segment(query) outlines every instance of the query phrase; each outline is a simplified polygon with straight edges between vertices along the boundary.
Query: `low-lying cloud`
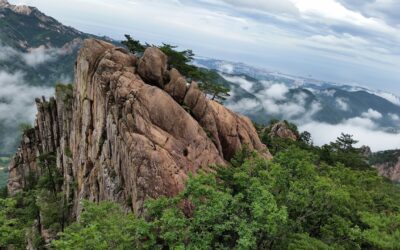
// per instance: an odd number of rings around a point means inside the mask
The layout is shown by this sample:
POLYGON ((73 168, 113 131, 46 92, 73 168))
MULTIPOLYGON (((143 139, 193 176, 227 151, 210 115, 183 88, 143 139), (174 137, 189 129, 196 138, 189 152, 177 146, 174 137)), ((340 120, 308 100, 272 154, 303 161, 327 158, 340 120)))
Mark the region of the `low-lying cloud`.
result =
POLYGON ((264 90, 257 93, 258 95, 274 100, 284 100, 286 99, 286 95, 289 91, 289 89, 285 84, 281 83, 277 83, 271 85, 267 88, 264 90))
POLYGON ((254 84, 253 82, 249 81, 242 77, 236 76, 231 76, 223 74, 222 73, 222 77, 226 80, 230 82, 238 84, 240 87, 249 92, 251 92, 254 84))
POLYGON ((0 61, 8 61, 11 57, 13 60, 18 59, 27 65, 31 67, 35 67, 45 63, 55 61, 58 57, 66 54, 68 52, 64 49, 60 48, 48 48, 44 46, 40 46, 36 48, 32 48, 25 52, 18 51, 13 48, 8 46, 4 46, 0 44, 0 61))
MULTIPOLYGON (((290 89, 286 84, 277 82, 267 81, 261 81, 258 83, 263 85, 263 89, 256 92, 253 89, 256 83, 249 81, 242 77, 234 76, 222 75, 226 80, 236 84, 247 91, 254 94, 255 98, 244 98, 233 103, 228 101, 227 106, 231 109, 243 113, 253 113, 262 109, 266 112, 266 115, 275 116, 281 116, 285 119, 292 120, 298 117, 301 117, 301 123, 310 120, 314 114, 321 110, 321 105, 317 102, 312 102, 307 108, 306 100, 308 96, 303 91, 295 94, 289 98, 290 89)), ((231 97, 236 96, 237 89, 235 87, 231 92, 231 97)))
POLYGON ((362 115, 361 116, 365 118, 372 119, 380 119, 384 116, 381 113, 373 109, 369 108, 367 112, 362 113, 362 115))
MULTIPOLYGON (((317 100, 307 104, 308 95, 304 92, 300 92, 293 94, 288 94, 291 92, 289 87, 283 83, 268 81, 261 81, 263 89, 256 92, 254 90, 256 84, 238 76, 230 77, 225 76, 226 80, 233 82, 247 90, 251 90, 256 98, 243 98, 235 102, 227 102, 227 106, 234 111, 246 114, 254 114, 260 112, 264 112, 269 118, 278 117, 291 121, 299 126, 300 131, 307 131, 311 133, 315 145, 320 145, 328 144, 333 141, 343 133, 352 134, 355 139, 359 141, 358 146, 367 145, 374 151, 386 150, 400 148, 400 134, 386 132, 378 123, 384 116, 394 121, 400 121, 400 116, 396 114, 392 113, 383 114, 376 110, 370 108, 357 116, 346 119, 338 124, 330 124, 316 121, 313 116, 322 110, 322 106, 317 100)), ((335 100, 337 107, 344 112, 352 110, 348 98, 337 97, 335 100)), ((334 97, 336 90, 324 90, 320 93, 330 97, 334 97)), ((237 86, 231 90, 234 97, 237 92, 237 86)))
MULTIPOLYGON (((349 134, 353 135, 354 139, 358 140, 358 146, 367 145, 374 151, 394 149, 400 148, 400 133, 391 133, 383 131, 376 123, 377 120, 382 118, 384 116, 379 112, 369 108, 367 112, 362 113, 360 117, 354 117, 343 121, 339 124, 331 124, 313 121, 309 121, 304 123, 298 123, 300 131, 307 131, 311 133, 315 144, 320 146, 334 141, 343 133, 349 134)), ((399 118, 396 114, 387 114, 394 119, 399 118)))
POLYGON ((11 73, 4 71, 0 71, 0 125, 10 133, 2 134, 1 142, 0 145, 7 147, 11 146, 14 143, 18 129, 19 124, 24 123, 28 123, 32 124, 36 113, 35 102, 35 97, 48 96, 52 96, 54 92, 53 88, 30 86, 25 83, 24 78, 24 74, 21 72, 11 73))
POLYGON ((346 99, 342 98, 336 98, 336 103, 339 108, 344 111, 348 111, 349 109, 349 105, 346 99))
POLYGON ((55 48, 46 48, 43 46, 41 46, 37 48, 30 49, 28 53, 22 53, 21 55, 26 64, 32 67, 48 62, 50 62, 56 60, 59 56, 63 54, 63 51, 59 49, 55 48))
POLYGON ((376 128, 368 127, 372 125, 370 124, 366 126, 364 123, 350 122, 347 121, 340 124, 335 125, 323 123, 312 121, 313 122, 306 123, 299 126, 300 131, 307 131, 311 133, 314 144, 320 146, 335 141, 337 137, 339 137, 341 133, 344 133, 353 135, 353 138, 359 141, 357 145, 359 146, 366 145, 370 147, 372 151, 379 151, 383 150, 396 149, 400 148, 400 134, 395 134, 377 130, 376 128))

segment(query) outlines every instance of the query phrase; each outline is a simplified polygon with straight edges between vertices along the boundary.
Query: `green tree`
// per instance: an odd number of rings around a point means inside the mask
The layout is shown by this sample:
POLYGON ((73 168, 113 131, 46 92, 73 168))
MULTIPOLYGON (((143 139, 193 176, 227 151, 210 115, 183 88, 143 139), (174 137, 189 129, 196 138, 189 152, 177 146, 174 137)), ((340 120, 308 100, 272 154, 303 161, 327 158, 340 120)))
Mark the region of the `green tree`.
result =
POLYGON ((19 126, 21 132, 24 133, 25 133, 32 129, 32 125, 29 123, 21 123, 19 126))
POLYGON ((194 58, 194 54, 192 50, 186 50, 180 51, 176 50, 177 46, 172 45, 163 43, 164 44, 158 48, 163 52, 163 53, 167 55, 168 59, 168 65, 172 68, 176 68, 179 72, 190 80, 197 80, 199 72, 197 67, 191 64, 190 64, 194 58))
POLYGON ((229 95, 230 90, 229 88, 224 86, 221 84, 216 84, 208 82, 202 82, 200 86, 200 89, 209 96, 211 100, 213 100, 217 101, 221 103, 227 99, 230 95, 230 93, 229 95))
POLYGON ((400 249, 400 214, 388 214, 380 213, 382 214, 365 212, 360 214, 362 222, 368 225, 368 229, 362 232, 362 237, 366 242, 365 246, 369 248, 376 249, 400 249))
MULTIPOLYGON (((174 68, 178 70, 182 75, 186 77, 189 82, 193 81, 197 81, 199 83, 200 87, 211 99, 219 102, 223 102, 229 95, 229 89, 227 86, 217 83, 217 79, 219 78, 218 73, 213 71, 197 67, 198 66, 193 65, 193 61, 195 55, 192 50, 185 50, 181 51, 177 50, 177 46, 169 44, 164 43, 158 47, 163 53, 167 55, 168 59, 168 64, 169 68, 174 68)), ((125 35, 126 40, 121 43, 128 48, 130 52, 135 53, 142 53, 145 49, 145 48, 151 46, 147 44, 143 46, 139 41, 132 39, 132 37, 128 35, 125 35)))
POLYGON ((59 239, 52 242, 52 246, 56 249, 104 249, 150 249, 154 242, 153 235, 149 230, 150 225, 139 219, 135 219, 133 214, 126 214, 119 205, 109 202, 102 202, 98 204, 84 201, 83 205, 84 209, 81 215, 80 221, 72 224, 62 233, 60 233, 59 239))
POLYGON ((332 145, 337 149, 339 150, 346 151, 355 151, 355 149, 354 145, 358 143, 358 141, 354 139, 353 140, 353 135, 341 133, 341 134, 332 145))
POLYGON ((11 248, 22 249, 25 247, 25 233, 24 226, 18 218, 14 216, 14 211, 17 207, 17 203, 14 199, 8 198, 6 199, 0 199, 0 248, 3 249, 11 248))
POLYGON ((352 135, 342 133, 340 137, 337 138, 335 142, 333 142, 328 145, 324 145, 320 150, 321 160, 326 162, 330 164, 334 164, 337 162, 343 163, 345 166, 356 169, 368 169, 369 167, 367 159, 365 156, 363 156, 360 149, 355 147, 355 144, 359 142, 353 139, 352 135))
POLYGON ((126 46, 129 51, 134 54, 143 53, 146 47, 147 46, 142 45, 139 40, 135 40, 129 35, 125 34, 125 40, 121 42, 124 46, 126 46))

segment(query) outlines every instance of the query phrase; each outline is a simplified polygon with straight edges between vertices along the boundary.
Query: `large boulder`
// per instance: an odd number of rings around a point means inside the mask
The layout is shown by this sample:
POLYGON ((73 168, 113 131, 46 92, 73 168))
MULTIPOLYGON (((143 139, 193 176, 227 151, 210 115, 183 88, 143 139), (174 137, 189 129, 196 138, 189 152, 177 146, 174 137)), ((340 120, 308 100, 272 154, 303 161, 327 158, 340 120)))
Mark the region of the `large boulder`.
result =
POLYGON ((184 99, 184 104, 189 108, 191 113, 207 133, 217 147, 224 159, 229 160, 244 146, 251 150, 255 150, 261 153, 266 158, 270 159, 272 156, 264 144, 262 144, 258 136, 257 132, 252 123, 248 118, 237 114, 233 112, 217 102, 208 99, 204 93, 199 88, 197 84, 194 81, 190 86, 184 99))
POLYGON ((174 98, 177 102, 181 104, 183 101, 187 91, 187 84, 186 80, 179 72, 179 71, 174 68, 170 70, 170 80, 168 84, 164 87, 164 90, 174 98))
POLYGON ((299 138, 299 136, 291 130, 286 122, 282 121, 281 121, 271 125, 269 135, 272 138, 282 138, 289 139, 293 141, 297 141, 299 138))
POLYGON ((163 88, 164 86, 164 79, 166 75, 167 65, 167 57, 161 50, 156 47, 148 47, 145 51, 142 57, 139 61, 138 68, 138 73, 144 81, 150 84, 163 88))

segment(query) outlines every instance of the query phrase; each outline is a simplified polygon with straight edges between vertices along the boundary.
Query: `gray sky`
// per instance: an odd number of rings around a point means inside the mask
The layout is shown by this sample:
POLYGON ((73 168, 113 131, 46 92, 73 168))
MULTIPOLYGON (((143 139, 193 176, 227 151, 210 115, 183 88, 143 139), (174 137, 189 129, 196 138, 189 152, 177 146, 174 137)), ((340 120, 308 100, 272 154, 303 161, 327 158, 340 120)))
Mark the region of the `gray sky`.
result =
POLYGON ((166 42, 193 49, 196 54, 209 57, 238 61, 286 73, 349 84, 359 84, 378 89, 391 91, 400 96, 400 0, 196 0, 38 0, 9 0, 14 4, 27 4, 37 7, 42 11, 64 23, 85 32, 109 36, 115 39, 120 39, 127 33, 140 40, 156 44, 166 42))

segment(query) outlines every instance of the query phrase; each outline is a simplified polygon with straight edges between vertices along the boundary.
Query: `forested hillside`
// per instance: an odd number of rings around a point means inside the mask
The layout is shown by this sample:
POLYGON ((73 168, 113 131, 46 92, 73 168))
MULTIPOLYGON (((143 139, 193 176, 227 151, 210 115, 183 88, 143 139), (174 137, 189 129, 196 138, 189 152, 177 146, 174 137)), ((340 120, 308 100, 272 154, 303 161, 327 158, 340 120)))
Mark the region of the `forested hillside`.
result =
MULTIPOLYGON (((279 138, 261 129, 259 134, 269 146, 277 149, 273 160, 266 160, 255 152, 244 149, 232 159, 229 167, 213 166, 215 172, 211 173, 202 172, 190 178, 184 191, 175 197, 169 198, 164 197, 146 202, 146 216, 138 218, 122 209, 119 205, 111 202, 101 202, 97 204, 83 200, 84 211, 79 222, 67 225, 62 209, 69 204, 57 203, 57 194, 51 180, 49 175, 45 174, 32 189, 24 191, 14 198, 2 199, 2 231, 1 240, 2 246, 13 243, 22 248, 26 245, 25 234, 38 213, 43 214, 45 226, 63 231, 51 245, 56 249, 216 249, 392 249, 398 249, 400 245, 400 187, 377 175, 376 171, 365 165, 364 160, 352 146, 352 141, 345 135, 335 142, 322 148, 312 146, 308 140, 295 140, 288 138, 279 138)), ((43 243, 38 239, 33 243, 39 246, 43 243)))

